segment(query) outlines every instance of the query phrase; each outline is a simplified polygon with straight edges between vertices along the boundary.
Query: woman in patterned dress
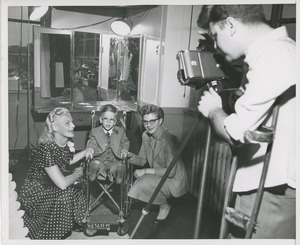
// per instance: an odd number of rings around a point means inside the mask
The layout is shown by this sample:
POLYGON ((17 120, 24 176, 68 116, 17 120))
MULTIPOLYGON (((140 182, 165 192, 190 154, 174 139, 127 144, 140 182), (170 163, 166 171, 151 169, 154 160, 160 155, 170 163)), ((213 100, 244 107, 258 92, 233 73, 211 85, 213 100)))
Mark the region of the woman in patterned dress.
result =
POLYGON ((19 200, 25 212, 24 219, 25 226, 29 229, 28 237, 32 239, 62 239, 70 235, 74 225, 82 225, 82 221, 86 209, 87 201, 82 188, 75 184, 83 174, 82 167, 75 168, 75 170, 68 175, 64 176, 67 166, 75 163, 92 153, 90 147, 84 150, 75 154, 74 144, 71 140, 74 136, 74 126, 71 115, 67 109, 58 107, 49 113, 46 120, 44 131, 38 142, 39 146, 38 151, 29 170, 28 175, 21 189, 20 193, 19 200))

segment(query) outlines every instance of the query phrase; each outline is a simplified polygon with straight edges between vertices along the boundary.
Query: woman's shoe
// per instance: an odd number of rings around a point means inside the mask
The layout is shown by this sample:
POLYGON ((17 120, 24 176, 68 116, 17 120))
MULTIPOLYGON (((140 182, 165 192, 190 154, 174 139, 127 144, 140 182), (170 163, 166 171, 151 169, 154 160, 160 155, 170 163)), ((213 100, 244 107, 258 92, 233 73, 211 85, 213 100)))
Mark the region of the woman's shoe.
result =
POLYGON ((65 239, 72 235, 72 231, 68 231, 61 239, 65 239))
POLYGON ((82 225, 75 223, 73 226, 72 230, 76 232, 83 232, 84 227, 82 225))
POLYGON ((164 219, 160 219, 156 218, 154 222, 154 225, 158 225, 164 223, 170 216, 171 210, 171 206, 170 208, 167 215, 164 219))

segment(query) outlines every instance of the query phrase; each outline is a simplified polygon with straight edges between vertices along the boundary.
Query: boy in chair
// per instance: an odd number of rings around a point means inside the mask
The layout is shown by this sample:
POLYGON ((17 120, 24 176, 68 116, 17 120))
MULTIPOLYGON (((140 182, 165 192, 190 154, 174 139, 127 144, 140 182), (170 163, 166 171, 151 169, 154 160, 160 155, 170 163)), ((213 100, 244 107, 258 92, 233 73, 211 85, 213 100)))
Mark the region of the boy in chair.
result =
POLYGON ((93 129, 90 133, 88 143, 86 145, 94 151, 89 155, 92 160, 90 163, 90 168, 89 179, 93 182, 96 178, 104 180, 108 177, 112 181, 115 175, 116 177, 116 183, 119 184, 121 183, 125 172, 125 166, 121 165, 122 158, 126 158, 130 144, 125 131, 122 127, 116 126, 117 118, 118 111, 116 107, 110 104, 108 104, 101 107, 100 112, 100 116, 99 120, 101 124, 100 126, 93 129))

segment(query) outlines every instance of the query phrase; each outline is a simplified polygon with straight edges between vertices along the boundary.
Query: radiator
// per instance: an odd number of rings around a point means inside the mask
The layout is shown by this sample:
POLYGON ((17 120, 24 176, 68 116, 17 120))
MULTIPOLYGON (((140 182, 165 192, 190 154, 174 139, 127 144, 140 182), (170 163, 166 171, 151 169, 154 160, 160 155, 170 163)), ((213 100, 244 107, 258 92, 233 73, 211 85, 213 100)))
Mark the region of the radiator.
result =
MULTIPOLYGON (((214 137, 212 137, 207 172, 205 188, 204 201, 204 205, 210 207, 214 211, 221 214, 225 195, 225 189, 227 182, 229 174, 232 158, 232 154, 230 148, 228 144, 217 139, 214 137)), ((194 136, 193 143, 193 149, 191 179, 191 193, 195 196, 199 196, 200 180, 202 171, 204 156, 206 139, 206 135, 203 133, 194 136)))

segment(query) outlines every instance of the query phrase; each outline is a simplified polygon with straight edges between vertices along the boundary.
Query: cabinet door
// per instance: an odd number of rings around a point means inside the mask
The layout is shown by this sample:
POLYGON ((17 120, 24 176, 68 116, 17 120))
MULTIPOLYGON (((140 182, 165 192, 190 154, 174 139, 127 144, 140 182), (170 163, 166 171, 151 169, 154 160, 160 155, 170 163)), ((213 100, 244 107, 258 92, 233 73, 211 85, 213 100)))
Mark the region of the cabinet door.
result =
POLYGON ((71 31, 63 30, 59 30, 34 26, 34 96, 33 105, 38 108, 45 107, 49 104, 49 99, 56 98, 57 101, 69 103, 71 102, 70 96, 66 97, 64 95, 64 90, 71 87, 71 47, 71 31))
POLYGON ((142 68, 142 78, 140 94, 140 101, 143 103, 158 104, 159 88, 159 77, 160 57, 160 53, 159 49, 160 45, 160 41, 158 38, 148 37, 145 36, 143 41, 144 43, 143 47, 142 68))

